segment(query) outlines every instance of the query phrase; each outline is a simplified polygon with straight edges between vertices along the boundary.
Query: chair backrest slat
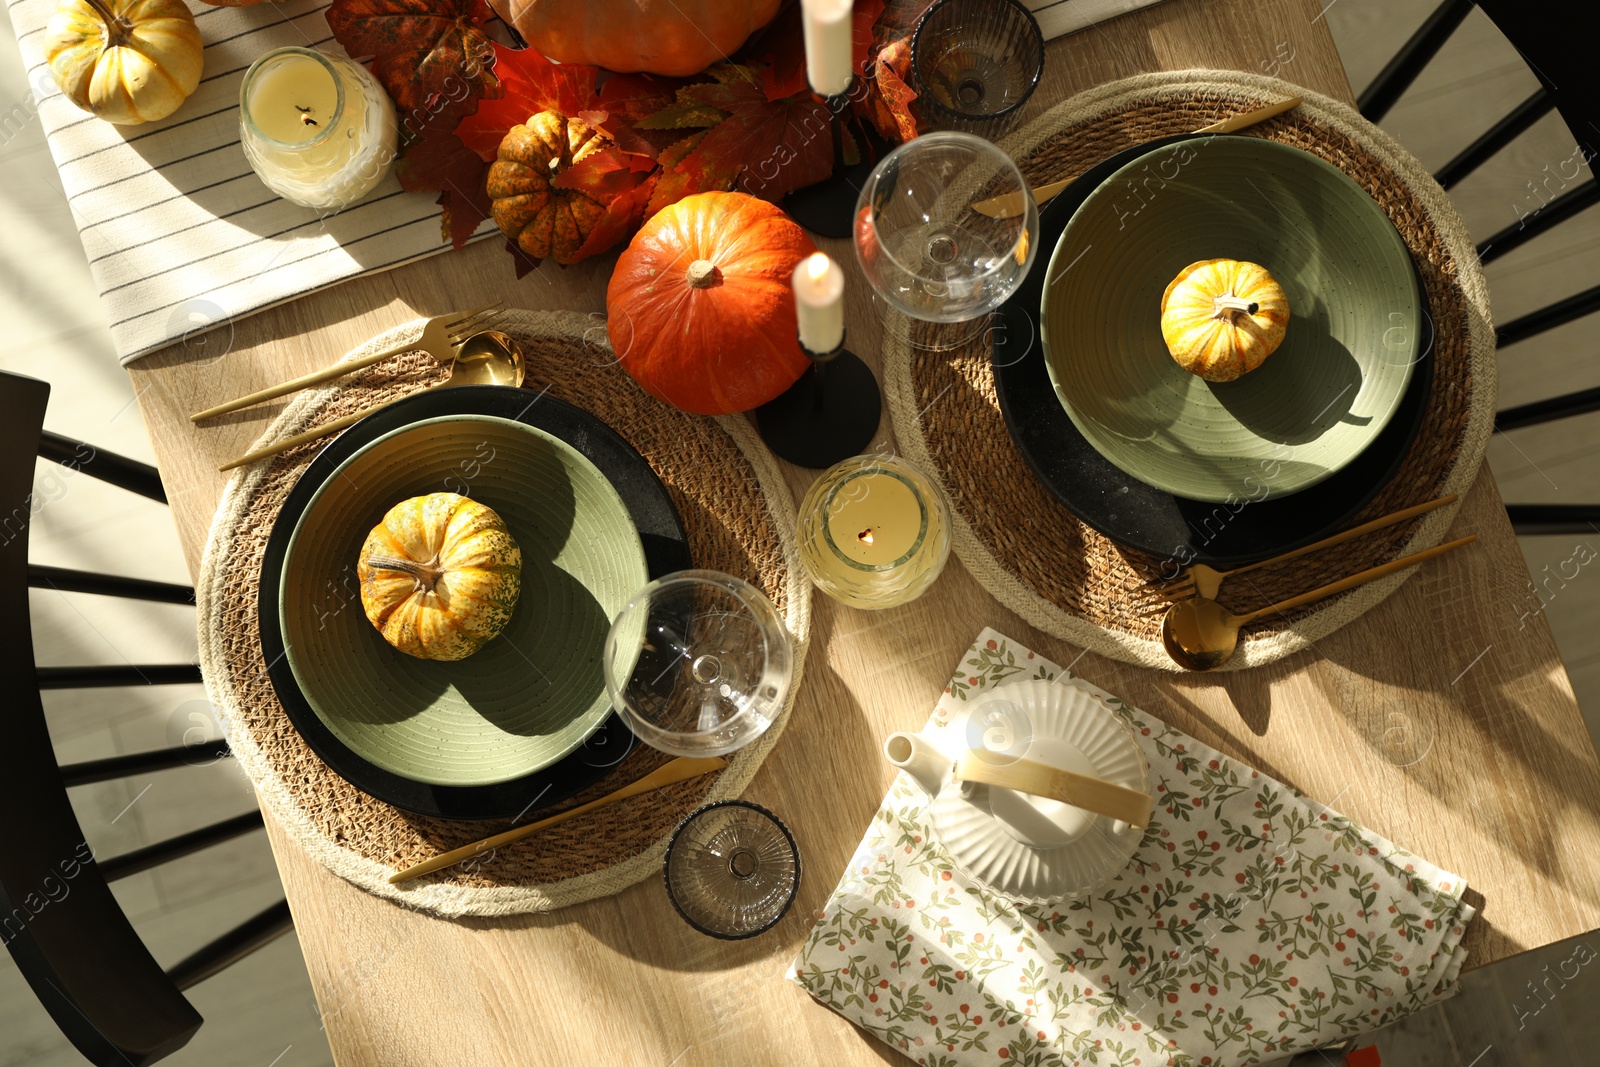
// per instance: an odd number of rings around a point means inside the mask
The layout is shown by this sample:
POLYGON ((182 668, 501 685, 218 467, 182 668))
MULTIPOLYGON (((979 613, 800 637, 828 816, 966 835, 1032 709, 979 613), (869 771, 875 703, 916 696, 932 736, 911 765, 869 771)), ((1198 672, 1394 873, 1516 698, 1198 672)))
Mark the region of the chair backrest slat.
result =
POLYGON ((1473 7, 1473 0, 1445 0, 1428 18, 1362 93, 1358 100, 1358 108, 1363 116, 1375 123, 1381 120, 1454 32, 1473 7))
POLYGON ((58 591, 112 596, 154 602, 190 605, 196 603, 192 587, 169 583, 29 563, 28 581, 29 587, 51 589, 58 591))
POLYGON ((1600 310, 1600 284, 1584 291, 1522 316, 1498 328, 1496 332, 1497 346, 1503 348, 1600 310))
POLYGON ((1441 168, 1434 176, 1441 187, 1447 190, 1471 173, 1555 108, 1554 98, 1541 87, 1441 168))
POLYGON ((42 430, 36 455, 164 504, 168 501, 157 470, 151 465, 110 452, 53 432, 42 430))
POLYGON ((1521 536, 1555 535, 1591 535, 1600 524, 1600 505, 1585 504, 1509 504, 1506 509, 1514 530, 1521 536))
POLYGON ((286 901, 279 901, 208 944, 173 967, 167 976, 179 989, 186 990, 215 974, 286 933, 293 927, 292 918, 286 901))
POLYGON ((1592 178, 1577 187, 1562 193, 1493 235, 1477 246, 1480 263, 1487 264, 1567 220, 1584 210, 1600 202, 1600 180, 1592 178))
POLYGON ((1503 432, 1600 410, 1600 386, 1506 409, 1497 413, 1495 420, 1495 432, 1503 432))
MULTIPOLYGON (((0 823, 7 828, 0 854, 0 935, 29 983, 65 1035, 92 1063, 144 1066, 183 1046, 201 1024, 200 1016, 165 975, 130 924, 98 871, 58 771, 37 685, 32 640, 25 626, 0 644, 0 686, 7 698, 6 766, 0 776, 0 823)), ((26 501, 31 493, 49 385, 8 372, 0 375, 0 501, 26 501)), ((20 526, 0 540, 0 616, 28 620, 26 506, 20 526)))
POLYGON ((61 778, 68 788, 184 766, 202 765, 232 755, 226 739, 210 741, 65 765, 60 767, 61 778))
POLYGON ((198 664, 125 665, 109 665, 42 667, 36 669, 36 684, 42 690, 186 684, 202 682, 202 676, 198 664))
POLYGON ((262 827, 265 823, 259 808, 234 817, 98 862, 102 877, 108 882, 115 881, 183 857, 262 827))

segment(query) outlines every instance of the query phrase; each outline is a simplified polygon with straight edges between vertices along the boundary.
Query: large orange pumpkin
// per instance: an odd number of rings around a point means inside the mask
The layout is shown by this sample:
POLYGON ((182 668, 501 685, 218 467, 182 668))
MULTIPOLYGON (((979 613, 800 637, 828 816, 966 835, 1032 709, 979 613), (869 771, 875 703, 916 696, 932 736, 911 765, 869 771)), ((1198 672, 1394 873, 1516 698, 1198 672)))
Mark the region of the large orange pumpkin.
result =
POLYGON ((646 72, 675 76, 693 75, 733 54, 753 32, 773 19, 782 0, 492 0, 493 5, 537 51, 558 62, 594 65, 621 72, 646 72))
POLYGON ((791 278, 797 263, 817 250, 803 229, 770 203, 738 192, 707 192, 684 198, 649 219, 620 256, 607 290, 608 334, 621 365, 651 394, 682 410, 698 414, 724 414, 754 409, 781 394, 807 369, 808 361, 799 346, 791 278))

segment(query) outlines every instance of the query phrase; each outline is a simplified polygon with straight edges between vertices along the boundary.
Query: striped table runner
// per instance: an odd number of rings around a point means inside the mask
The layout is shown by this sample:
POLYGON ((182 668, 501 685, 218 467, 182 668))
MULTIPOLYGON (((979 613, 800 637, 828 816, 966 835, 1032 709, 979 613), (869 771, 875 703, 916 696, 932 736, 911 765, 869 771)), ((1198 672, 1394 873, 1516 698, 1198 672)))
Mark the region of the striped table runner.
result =
MULTIPOLYGON (((298 0, 236 8, 190 3, 205 42, 205 67, 199 89, 168 120, 126 128, 95 119, 66 99, 55 85, 44 56, 44 28, 58 0, 6 0, 44 130, 109 319, 115 347, 123 364, 178 339, 360 274, 381 271, 446 249, 433 194, 404 193, 392 175, 358 205, 328 217, 278 199, 254 176, 239 144, 237 106, 242 78, 254 58, 275 47, 294 44, 339 52, 325 18, 326 2, 298 0)), ((1029 0, 1049 38, 1160 0, 1029 0)), ((494 234, 493 222, 484 222, 474 239, 494 234)))

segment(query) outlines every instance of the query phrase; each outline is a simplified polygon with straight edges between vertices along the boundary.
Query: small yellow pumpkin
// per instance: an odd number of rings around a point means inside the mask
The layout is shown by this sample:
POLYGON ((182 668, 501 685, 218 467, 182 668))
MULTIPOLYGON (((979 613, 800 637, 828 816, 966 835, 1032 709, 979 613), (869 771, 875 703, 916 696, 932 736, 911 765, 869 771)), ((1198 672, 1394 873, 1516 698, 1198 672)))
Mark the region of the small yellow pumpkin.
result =
POLYGON ((392 646, 408 655, 429 660, 461 660, 473 654, 501 632, 512 616, 521 588, 521 553, 502 519, 492 508, 455 493, 435 493, 406 500, 392 507, 368 536, 360 552, 358 571, 362 604, 368 618, 392 646))
POLYGON ((203 67, 203 44, 196 21, 182 0, 65 0, 47 22, 46 56, 54 76, 66 96, 81 107, 112 123, 133 125, 165 118, 178 108, 198 87, 203 67))
POLYGON ((1170 353, 1182 368, 1212 382, 1228 382, 1256 369, 1283 342, 1290 313, 1286 294, 1266 269, 1254 263, 1228 259, 1214 259, 1195 262, 1184 268, 1166 289, 1161 302, 1161 330, 1170 353))

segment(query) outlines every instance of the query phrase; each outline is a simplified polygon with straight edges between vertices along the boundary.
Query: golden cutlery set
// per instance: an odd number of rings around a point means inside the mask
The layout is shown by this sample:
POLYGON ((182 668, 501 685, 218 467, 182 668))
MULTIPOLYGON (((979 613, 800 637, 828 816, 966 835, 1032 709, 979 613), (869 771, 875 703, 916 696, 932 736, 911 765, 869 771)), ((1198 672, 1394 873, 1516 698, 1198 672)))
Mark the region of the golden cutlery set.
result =
MULTIPOLYGON (((440 365, 450 366, 450 376, 436 387, 487 384, 521 386, 526 376, 525 360, 519 343, 493 328, 503 313, 499 301, 479 308, 428 319, 419 338, 234 399, 189 416, 195 424, 351 374, 403 353, 423 350, 440 365)), ((224 472, 340 431, 386 405, 377 404, 236 458, 218 468, 224 472)))

